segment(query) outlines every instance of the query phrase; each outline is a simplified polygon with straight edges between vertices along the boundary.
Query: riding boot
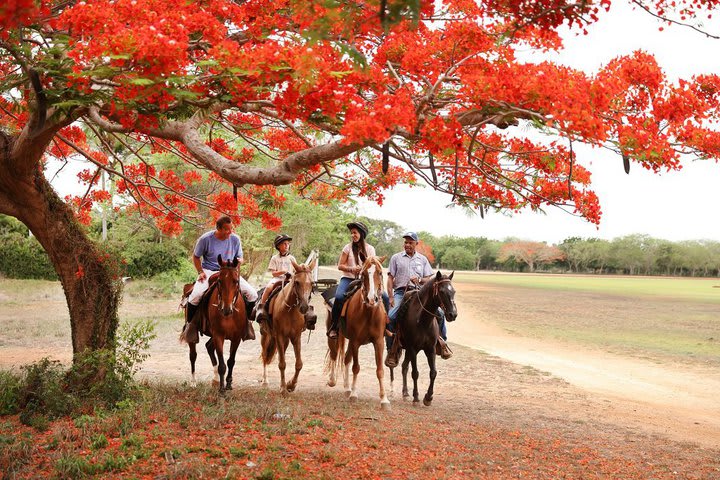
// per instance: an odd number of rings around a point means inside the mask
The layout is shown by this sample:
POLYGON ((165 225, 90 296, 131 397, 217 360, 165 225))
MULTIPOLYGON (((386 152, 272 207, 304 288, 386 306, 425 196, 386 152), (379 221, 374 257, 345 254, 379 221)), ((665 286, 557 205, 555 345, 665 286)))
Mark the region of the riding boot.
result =
POLYGON ((243 340, 253 340, 256 338, 253 326, 252 325, 252 312, 255 306, 256 302, 251 302, 247 301, 245 305, 246 305, 246 330, 244 335, 243 340))
POLYGON ((188 343, 195 343, 195 344, 199 342, 199 336, 196 317, 198 306, 187 302, 186 307, 186 321, 183 332, 181 335, 181 339, 185 340, 188 343))
POLYGON ((450 349, 447 343, 440 337, 437 338, 436 346, 435 350, 437 355, 441 356, 442 359, 448 359, 452 357, 453 353, 450 349))
POLYGON ((333 319, 333 320, 327 332, 327 336, 332 339, 336 339, 338 336, 338 324, 339 322, 333 319))
POLYGON ((401 347, 398 335, 395 335, 391 346, 387 353, 385 361, 385 365, 389 368, 393 368, 397 367, 400 359, 401 347))

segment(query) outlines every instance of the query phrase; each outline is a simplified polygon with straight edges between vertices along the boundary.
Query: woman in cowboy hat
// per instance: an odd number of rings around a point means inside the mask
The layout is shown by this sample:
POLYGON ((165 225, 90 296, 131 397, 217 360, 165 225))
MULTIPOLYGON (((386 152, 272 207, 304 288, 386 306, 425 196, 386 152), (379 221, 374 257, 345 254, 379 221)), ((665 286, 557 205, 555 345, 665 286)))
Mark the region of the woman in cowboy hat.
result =
MULTIPOLYGON (((337 338, 338 323, 349 284, 358 277, 363 264, 368 257, 376 255, 374 247, 364 241, 368 233, 368 227, 362 222, 358 221, 354 221, 346 224, 350 232, 351 242, 345 245, 341 253, 338 263, 338 269, 343 272, 336 289, 335 298, 332 310, 332 323, 327 333, 330 338, 337 338)), ((387 295, 383 292, 383 301, 387 310, 389 306, 387 295)))
POLYGON ((268 269, 272 276, 264 291, 261 299, 257 306, 256 315, 256 321, 261 322, 266 319, 267 313, 265 310, 265 305, 271 292, 272 292, 277 283, 281 282, 287 273, 291 273, 293 270, 292 262, 297 263, 296 259, 289 252, 292 238, 284 234, 278 234, 273 241, 274 247, 279 251, 270 260, 268 269))

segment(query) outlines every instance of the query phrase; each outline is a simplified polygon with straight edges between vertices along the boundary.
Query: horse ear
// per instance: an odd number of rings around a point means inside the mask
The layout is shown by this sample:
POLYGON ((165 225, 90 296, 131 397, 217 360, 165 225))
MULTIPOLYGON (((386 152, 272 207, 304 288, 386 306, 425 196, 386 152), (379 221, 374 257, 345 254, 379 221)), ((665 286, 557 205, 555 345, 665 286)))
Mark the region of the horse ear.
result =
POLYGON ((297 271, 300 267, 295 261, 291 260, 292 265, 295 271, 297 271))
POLYGON ((388 255, 384 255, 384 256, 378 258, 379 262, 382 264, 386 260, 387 256, 388 255))
POLYGON ((218 253, 217 262, 218 260, 218 265, 222 266, 223 264, 222 256, 219 254, 218 253))
POLYGON ((438 281, 442 279, 442 275, 440 270, 438 270, 436 276, 436 280, 438 280, 438 281))
POLYGON ((233 268, 236 268, 238 265, 239 261, 238 257, 235 257, 234 261, 233 262, 233 268))
POLYGON ((311 271, 314 270, 315 266, 317 263, 317 256, 315 256, 308 266, 308 267, 311 271))
POLYGON ((448 279, 452 280, 454 273, 454 271, 452 271, 450 275, 449 274, 448 279))

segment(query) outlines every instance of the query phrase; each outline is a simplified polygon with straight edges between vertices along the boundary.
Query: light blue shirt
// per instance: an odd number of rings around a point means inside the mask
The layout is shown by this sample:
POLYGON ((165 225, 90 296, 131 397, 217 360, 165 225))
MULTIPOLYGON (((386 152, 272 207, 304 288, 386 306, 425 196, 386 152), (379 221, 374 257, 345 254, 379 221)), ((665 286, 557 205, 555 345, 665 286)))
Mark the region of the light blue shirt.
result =
POLYGON ((433 273, 431 266, 428 260, 423 254, 417 252, 411 257, 405 251, 394 254, 391 258, 389 265, 389 273, 393 278, 393 288, 396 289, 406 287, 412 277, 416 277, 421 278, 429 276, 433 273))
POLYGON ((202 258, 202 268, 214 271, 220 271, 220 266, 218 263, 218 254, 225 261, 231 261, 236 258, 242 258, 243 254, 241 241, 239 236, 233 233, 226 240, 219 240, 215 235, 215 229, 202 235, 197 242, 194 251, 194 256, 202 258))

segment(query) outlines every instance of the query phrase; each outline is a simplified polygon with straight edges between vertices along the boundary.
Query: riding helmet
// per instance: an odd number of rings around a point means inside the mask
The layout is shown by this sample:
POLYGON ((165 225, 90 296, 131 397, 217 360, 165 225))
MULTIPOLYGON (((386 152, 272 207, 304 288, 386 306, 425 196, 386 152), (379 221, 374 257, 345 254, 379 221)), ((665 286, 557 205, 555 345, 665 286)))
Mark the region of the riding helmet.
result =
POLYGON ((292 241, 291 237, 285 234, 280 234, 275 237, 273 244, 274 242, 274 247, 279 250, 279 245, 284 241, 289 240, 287 241, 292 241))
POLYGON ((363 238, 367 237, 368 233, 368 229, 366 225, 362 222, 358 221, 354 221, 352 222, 347 224, 347 228, 350 229, 354 228, 361 232, 361 234, 362 238, 363 238))

